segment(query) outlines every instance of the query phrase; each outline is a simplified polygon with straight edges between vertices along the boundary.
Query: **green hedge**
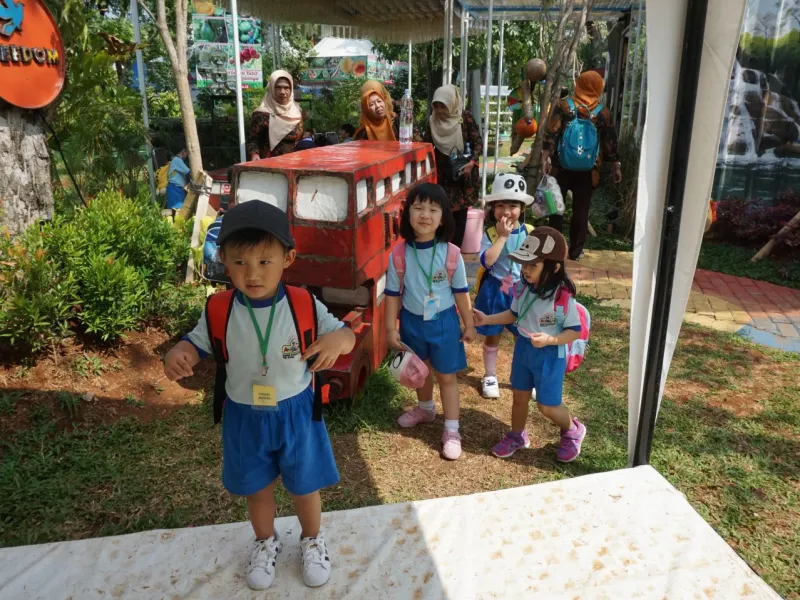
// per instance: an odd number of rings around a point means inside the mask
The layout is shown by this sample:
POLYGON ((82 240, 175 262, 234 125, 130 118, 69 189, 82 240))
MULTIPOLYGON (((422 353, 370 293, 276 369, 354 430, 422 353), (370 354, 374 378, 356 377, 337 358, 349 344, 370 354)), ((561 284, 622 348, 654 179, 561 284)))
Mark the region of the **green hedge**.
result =
POLYGON ((145 196, 129 198, 116 191, 105 191, 93 199, 89 207, 76 210, 67 215, 59 215, 50 223, 32 226, 16 239, 6 234, 0 237, 0 339, 20 349, 35 352, 74 332, 80 332, 104 341, 117 339, 164 308, 165 298, 182 299, 173 290, 179 279, 179 271, 188 256, 188 236, 163 219, 158 208, 145 196))

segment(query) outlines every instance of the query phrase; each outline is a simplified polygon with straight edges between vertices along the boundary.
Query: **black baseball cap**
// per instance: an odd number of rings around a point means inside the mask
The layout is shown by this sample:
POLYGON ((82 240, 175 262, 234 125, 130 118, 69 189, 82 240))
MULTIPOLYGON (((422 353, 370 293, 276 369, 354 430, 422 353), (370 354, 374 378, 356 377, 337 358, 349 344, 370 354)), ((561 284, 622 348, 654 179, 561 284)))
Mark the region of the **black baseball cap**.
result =
POLYGON ((260 200, 249 200, 236 205, 224 214, 220 231, 217 241, 217 245, 222 246, 227 238, 236 233, 245 230, 258 230, 272 235, 286 247, 291 249, 295 247, 295 243, 290 232, 289 222, 285 213, 276 206, 260 200))

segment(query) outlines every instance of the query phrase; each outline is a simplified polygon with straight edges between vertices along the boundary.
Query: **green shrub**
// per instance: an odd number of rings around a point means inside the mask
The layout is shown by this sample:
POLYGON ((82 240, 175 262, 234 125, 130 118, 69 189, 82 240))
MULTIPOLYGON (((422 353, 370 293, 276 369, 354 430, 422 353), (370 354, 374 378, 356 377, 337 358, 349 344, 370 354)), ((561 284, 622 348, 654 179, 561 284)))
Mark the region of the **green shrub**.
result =
POLYGON ((148 297, 147 283, 141 272, 127 263, 126 259, 94 254, 88 258, 80 273, 83 301, 78 318, 85 328, 86 332, 95 335, 104 341, 118 338, 138 325, 145 313, 148 297))
POLYGON ((66 336, 69 331, 69 319, 78 300, 78 286, 74 273, 62 271, 43 246, 41 238, 34 235, 27 235, 18 240, 12 240, 6 231, 0 238, 0 338, 21 349, 35 352, 66 336))
MULTIPOLYGON (((59 215, 48 225, 32 227, 14 241, 7 235, 0 240, 0 339, 18 347, 35 352, 70 333, 70 319, 86 332, 104 341, 116 339, 152 315, 155 308, 163 306, 164 289, 176 285, 179 272, 188 255, 188 235, 165 221, 146 195, 129 199, 117 191, 106 190, 93 199, 88 208, 79 207, 68 215, 59 215)), ((185 310, 185 305, 179 305, 175 310, 185 310)))
POLYGON ((201 285, 173 285, 165 284, 154 293, 153 298, 152 313, 154 321, 170 335, 176 335, 187 332, 194 328, 204 307, 207 296, 205 287, 201 285))

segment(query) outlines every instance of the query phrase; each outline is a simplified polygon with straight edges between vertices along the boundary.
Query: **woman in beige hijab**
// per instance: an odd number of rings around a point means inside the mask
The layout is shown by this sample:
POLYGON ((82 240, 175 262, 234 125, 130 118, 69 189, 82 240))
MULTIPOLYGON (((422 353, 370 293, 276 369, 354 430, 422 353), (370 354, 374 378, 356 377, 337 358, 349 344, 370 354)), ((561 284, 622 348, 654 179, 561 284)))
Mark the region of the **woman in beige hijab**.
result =
POLYGON ((453 85, 445 85, 436 90, 432 103, 432 110, 424 140, 434 145, 436 157, 437 181, 446 191, 450 200, 456 227, 453 243, 459 247, 462 243, 466 225, 467 209, 477 203, 479 192, 479 169, 475 168, 482 154, 482 141, 478 127, 471 113, 463 109, 459 88, 453 85), (449 157, 454 148, 460 154, 468 152, 473 160, 459 173, 453 173, 449 157))
POLYGON ((302 139, 303 129, 301 108, 294 102, 294 92, 292 76, 287 71, 277 70, 270 77, 266 93, 261 105, 254 111, 251 118, 250 133, 247 145, 247 153, 251 160, 281 155, 295 151, 297 142, 302 139))

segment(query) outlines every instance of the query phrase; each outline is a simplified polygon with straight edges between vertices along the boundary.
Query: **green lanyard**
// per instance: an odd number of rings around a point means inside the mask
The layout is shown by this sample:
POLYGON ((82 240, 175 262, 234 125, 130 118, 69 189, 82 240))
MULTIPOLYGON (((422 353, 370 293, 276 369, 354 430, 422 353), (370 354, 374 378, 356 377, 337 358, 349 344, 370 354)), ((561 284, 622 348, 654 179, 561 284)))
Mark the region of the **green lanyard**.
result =
POLYGON ((530 295, 532 295, 532 297, 527 304, 523 308, 516 320, 516 323, 520 324, 532 307, 537 297, 536 294, 531 294, 530 289, 525 291, 530 295))
POLYGON ((434 262, 436 254, 436 249, 437 241, 438 240, 434 239, 430 269, 430 272, 426 272, 422 266, 419 260, 416 245, 416 243, 412 244, 415 259, 420 269, 425 276, 428 282, 429 290, 429 295, 433 296, 432 287, 433 278, 434 270, 434 262))
POLYGON ((262 336, 257 320, 249 300, 245 294, 243 294, 244 302, 247 308, 255 329, 259 342, 262 359, 262 376, 266 376, 268 369, 266 357, 267 353, 269 340, 273 323, 273 319, 280 289, 280 284, 273 298, 267 327, 265 336, 262 336))

